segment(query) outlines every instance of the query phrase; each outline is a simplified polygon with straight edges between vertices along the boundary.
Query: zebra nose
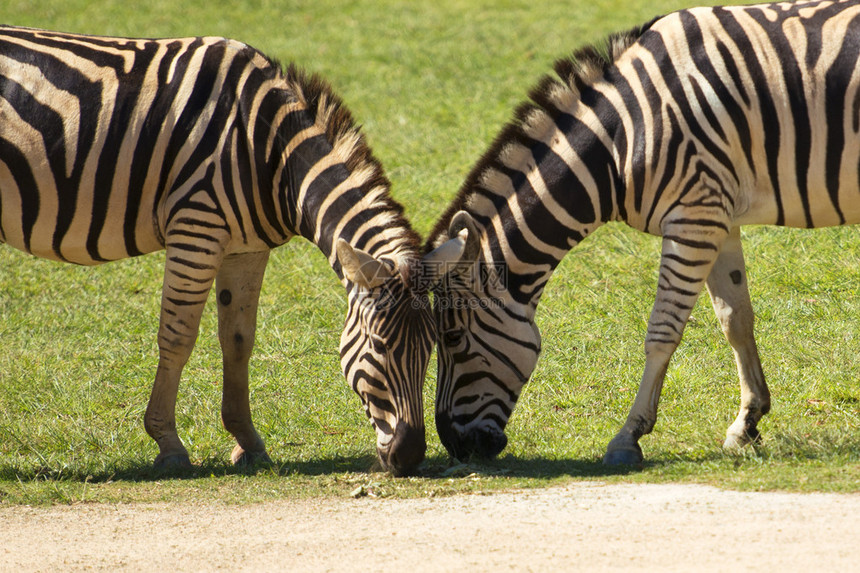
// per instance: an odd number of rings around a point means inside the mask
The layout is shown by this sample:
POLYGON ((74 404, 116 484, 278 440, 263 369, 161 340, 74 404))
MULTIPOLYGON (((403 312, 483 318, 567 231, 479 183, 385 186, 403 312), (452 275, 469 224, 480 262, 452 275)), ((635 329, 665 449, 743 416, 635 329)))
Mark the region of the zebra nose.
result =
POLYGON ((424 458, 426 450, 426 444, 424 427, 417 428, 405 422, 401 421, 396 425, 394 437, 386 450, 379 450, 379 457, 384 467, 396 477, 400 477, 412 473, 424 458))
POLYGON ((507 444, 507 438, 503 430, 499 428, 494 424, 471 428, 463 434, 454 428, 450 416, 443 412, 437 412, 436 417, 437 432, 443 445, 452 457, 462 460, 467 460, 473 455, 488 459, 492 459, 504 450, 507 444))
POLYGON ((488 459, 494 458, 503 451, 507 444, 507 438, 504 431, 494 426, 475 428, 466 433, 465 441, 469 450, 480 457, 488 459))

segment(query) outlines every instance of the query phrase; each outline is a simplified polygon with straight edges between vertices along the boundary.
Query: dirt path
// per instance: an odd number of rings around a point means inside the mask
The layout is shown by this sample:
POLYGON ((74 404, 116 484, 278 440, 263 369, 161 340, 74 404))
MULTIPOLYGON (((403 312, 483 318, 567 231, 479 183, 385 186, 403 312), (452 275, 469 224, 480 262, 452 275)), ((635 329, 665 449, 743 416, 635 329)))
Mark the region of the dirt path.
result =
POLYGON ((358 571, 525 571, 594 570, 687 571, 691 570, 852 571, 860 566, 860 495, 746 493, 726 492, 709 487, 681 485, 609 485, 581 483, 561 488, 477 496, 411 500, 359 499, 288 501, 241 507, 218 505, 90 505, 44 508, 0 508, 0 571, 118 570, 137 571, 358 571))

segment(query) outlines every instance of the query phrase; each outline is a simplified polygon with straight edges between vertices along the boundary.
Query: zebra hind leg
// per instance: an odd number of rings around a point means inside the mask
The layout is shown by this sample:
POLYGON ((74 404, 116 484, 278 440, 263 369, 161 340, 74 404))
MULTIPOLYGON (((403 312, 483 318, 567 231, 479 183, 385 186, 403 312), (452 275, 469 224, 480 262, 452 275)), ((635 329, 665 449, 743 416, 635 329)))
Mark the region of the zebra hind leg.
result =
POLYGON ((266 452, 264 442, 254 428, 251 417, 249 398, 249 362, 255 339, 257 307, 265 269, 270 252, 236 254, 226 257, 216 278, 216 290, 218 303, 219 337, 222 350, 224 383, 221 415, 224 426, 238 441, 230 457, 235 465, 249 465, 272 462, 266 452))
POLYGON ((741 396, 740 410, 735 422, 728 428, 723 448, 736 449, 759 439, 758 421, 770 410, 770 395, 764 377, 754 335, 754 314, 750 300, 739 229, 735 228, 725 243, 707 281, 707 285, 715 312, 720 322, 724 334, 734 351, 740 380, 741 396))

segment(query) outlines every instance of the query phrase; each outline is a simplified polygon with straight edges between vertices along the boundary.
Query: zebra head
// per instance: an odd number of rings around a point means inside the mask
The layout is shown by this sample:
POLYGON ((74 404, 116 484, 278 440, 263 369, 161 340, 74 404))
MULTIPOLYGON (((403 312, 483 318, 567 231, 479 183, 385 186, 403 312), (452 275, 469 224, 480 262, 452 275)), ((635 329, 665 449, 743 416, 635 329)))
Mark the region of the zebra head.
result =
POLYGON ((452 218, 448 232, 449 239, 426 257, 424 262, 438 269, 438 280, 434 282, 434 311, 438 343, 438 374, 436 404, 436 425, 442 443, 454 458, 465 459, 474 454, 490 458, 499 454, 508 443, 504 430, 522 389, 535 367, 541 347, 540 333, 533 319, 533 310, 515 303, 507 291, 505 276, 508 268, 490 262, 484 255, 478 227, 468 212, 460 211, 452 218))
POLYGON ((434 341, 432 317, 426 293, 414 288, 413 273, 418 264, 401 258, 395 262, 374 257, 340 239, 337 245, 337 256, 349 285, 348 290, 348 312, 340 343, 341 366, 348 382, 361 399, 367 415, 376 430, 378 458, 383 468, 398 476, 410 473, 424 458, 426 447, 423 413, 423 384, 434 341))

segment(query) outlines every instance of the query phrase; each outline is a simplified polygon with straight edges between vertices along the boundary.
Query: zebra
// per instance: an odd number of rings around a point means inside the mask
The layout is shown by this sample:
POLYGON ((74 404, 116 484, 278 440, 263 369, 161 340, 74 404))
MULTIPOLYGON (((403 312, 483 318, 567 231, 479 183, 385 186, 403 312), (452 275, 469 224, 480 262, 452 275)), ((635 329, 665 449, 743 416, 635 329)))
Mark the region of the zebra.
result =
POLYGON ((237 440, 230 459, 237 464, 271 461, 250 416, 248 366, 255 337, 258 300, 270 250, 300 235, 317 245, 346 289, 348 308, 339 350, 344 376, 359 397, 375 431, 379 462, 394 475, 412 472, 422 460, 426 451, 422 389, 435 337, 431 312, 410 278, 421 263, 421 240, 390 193, 390 184, 347 108, 325 80, 290 63, 286 68, 245 43, 218 37, 143 39, 92 36, 4 26, 0 30, 0 241, 37 257, 81 265, 95 265, 161 250, 166 250, 158 341, 159 361, 144 420, 145 429, 158 445, 156 467, 189 467, 189 455, 175 429, 175 406, 181 373, 196 341, 201 314, 214 282, 223 360, 222 424, 237 440))
POLYGON ((740 236, 742 225, 763 224, 808 228, 860 223, 860 1, 812 1, 680 10, 577 51, 554 64, 556 74, 544 77, 467 177, 461 189, 429 235, 426 247, 446 250, 449 264, 445 278, 434 287, 434 311, 439 342, 436 426, 445 448, 458 459, 475 453, 492 458, 506 447, 505 426, 541 352, 541 335, 535 323, 536 308, 549 278, 564 255, 605 222, 621 221, 638 230, 663 237, 657 291, 644 343, 646 361, 639 388, 625 423, 609 443, 603 461, 607 464, 637 464, 644 461, 639 439, 654 428, 665 372, 704 284, 723 331, 734 352, 740 380, 740 410, 727 432, 723 447, 733 450, 760 438, 758 423, 771 407, 754 335, 754 321, 740 236))

